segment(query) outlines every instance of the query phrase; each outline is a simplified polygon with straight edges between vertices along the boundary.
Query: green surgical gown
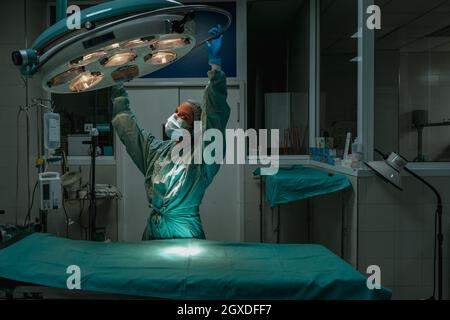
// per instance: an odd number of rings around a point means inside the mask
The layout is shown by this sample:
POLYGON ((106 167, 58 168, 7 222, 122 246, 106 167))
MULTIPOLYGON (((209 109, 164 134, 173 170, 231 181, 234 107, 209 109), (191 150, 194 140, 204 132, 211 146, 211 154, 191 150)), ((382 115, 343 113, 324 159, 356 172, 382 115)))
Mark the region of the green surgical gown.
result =
MULTIPOLYGON (((128 96, 125 89, 115 87, 112 92, 113 106, 113 117, 112 124, 132 160, 145 177, 145 187, 150 209, 150 214, 147 220, 147 233, 148 239, 192 238, 205 239, 205 235, 203 230, 199 213, 199 208, 206 189, 211 183, 221 164, 194 164, 194 160, 190 165, 181 161, 176 163, 172 162, 171 151, 177 142, 159 140, 150 133, 139 127, 135 114, 130 109, 128 96)), ((213 128, 220 130, 225 143, 225 130, 230 114, 230 109, 227 103, 227 91, 225 74, 220 70, 210 70, 208 74, 209 81, 204 93, 202 108, 202 131, 213 128)), ((204 142, 202 147, 206 147, 209 142, 204 142)))

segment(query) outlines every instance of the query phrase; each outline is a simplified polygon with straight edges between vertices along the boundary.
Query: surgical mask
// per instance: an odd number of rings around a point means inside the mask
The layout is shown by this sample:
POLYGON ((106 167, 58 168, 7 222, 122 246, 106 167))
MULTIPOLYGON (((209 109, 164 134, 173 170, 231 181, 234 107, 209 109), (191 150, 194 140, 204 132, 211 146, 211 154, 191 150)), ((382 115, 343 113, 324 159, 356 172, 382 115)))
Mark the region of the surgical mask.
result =
POLYGON ((191 128, 190 127, 187 123, 187 122, 180 118, 175 114, 173 114, 173 115, 169 117, 165 125, 165 132, 168 137, 173 139, 176 136, 182 136, 182 133, 176 134, 173 138, 173 134, 181 129, 189 130, 191 128))

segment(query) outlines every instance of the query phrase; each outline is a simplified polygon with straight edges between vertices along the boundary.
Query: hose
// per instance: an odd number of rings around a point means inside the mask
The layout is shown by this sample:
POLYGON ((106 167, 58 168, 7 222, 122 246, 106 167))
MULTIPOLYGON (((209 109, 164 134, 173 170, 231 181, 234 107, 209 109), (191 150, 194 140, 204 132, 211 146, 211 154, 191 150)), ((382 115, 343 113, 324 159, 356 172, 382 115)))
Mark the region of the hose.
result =
POLYGON ((19 126, 20 116, 23 111, 21 107, 20 108, 17 115, 16 128, 16 143, 17 147, 16 152, 16 200, 15 224, 17 227, 18 223, 19 201, 19 164, 20 152, 19 143, 20 137, 19 126))
MULTIPOLYGON (((30 181, 30 118, 28 110, 27 109, 26 116, 26 130, 27 134, 26 141, 27 150, 26 151, 26 165, 27 185, 27 208, 30 208, 31 201, 30 196, 31 196, 30 181)), ((31 212, 29 212, 30 216, 30 221, 31 219, 31 212)), ((28 90, 27 92, 27 101, 28 99, 28 90)))

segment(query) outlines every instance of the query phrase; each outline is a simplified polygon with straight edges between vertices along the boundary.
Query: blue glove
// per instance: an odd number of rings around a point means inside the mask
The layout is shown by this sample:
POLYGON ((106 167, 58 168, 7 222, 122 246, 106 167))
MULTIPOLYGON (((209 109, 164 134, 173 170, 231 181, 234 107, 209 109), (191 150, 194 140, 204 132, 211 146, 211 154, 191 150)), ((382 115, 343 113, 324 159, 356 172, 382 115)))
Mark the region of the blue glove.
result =
MULTIPOLYGON (((221 65, 221 53, 222 45, 223 35, 222 33, 219 37, 215 37, 205 42, 208 49, 208 54, 209 64, 221 65)), ((208 32, 211 36, 214 36, 218 34, 222 31, 222 29, 221 25, 219 25, 216 27, 211 28, 208 32)))

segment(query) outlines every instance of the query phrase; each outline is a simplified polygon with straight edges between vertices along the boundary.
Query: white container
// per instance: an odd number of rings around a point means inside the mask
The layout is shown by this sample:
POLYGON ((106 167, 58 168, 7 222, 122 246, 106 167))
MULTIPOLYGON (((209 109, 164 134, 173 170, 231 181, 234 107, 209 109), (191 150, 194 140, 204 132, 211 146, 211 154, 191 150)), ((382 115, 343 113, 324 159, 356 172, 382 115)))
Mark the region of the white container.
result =
POLYGON ((44 173, 40 173, 38 179, 39 183, 40 195, 40 209, 46 211, 51 210, 55 210, 60 208, 62 203, 62 198, 61 185, 59 173, 55 172, 46 172, 44 173))
POLYGON ((51 154, 56 149, 60 148, 60 115, 52 112, 44 113, 44 145, 46 149, 50 151, 51 154))

